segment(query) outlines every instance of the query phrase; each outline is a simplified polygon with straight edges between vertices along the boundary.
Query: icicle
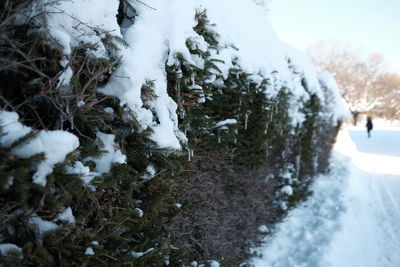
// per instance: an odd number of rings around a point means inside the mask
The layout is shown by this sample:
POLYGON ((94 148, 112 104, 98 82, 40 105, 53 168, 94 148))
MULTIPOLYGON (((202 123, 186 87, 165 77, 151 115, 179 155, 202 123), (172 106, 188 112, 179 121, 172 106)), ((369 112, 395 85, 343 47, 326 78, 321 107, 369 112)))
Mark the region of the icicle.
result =
POLYGON ((180 119, 184 119, 186 115, 185 112, 185 110, 182 103, 181 90, 181 86, 182 71, 179 69, 180 70, 176 72, 177 78, 176 87, 175 87, 177 98, 178 96, 177 102, 179 110, 179 117, 180 119))
POLYGON ((182 75, 181 71, 180 74, 181 74, 180 76, 177 72, 177 78, 176 87, 176 91, 178 94, 179 96, 180 94, 180 82, 182 75))
POLYGON ((179 67, 179 70, 176 71, 176 79, 178 79, 178 80, 182 78, 183 76, 182 71, 179 67))
POLYGON ((179 117, 180 119, 184 119, 186 116, 186 112, 185 109, 184 111, 182 107, 182 112, 179 113, 179 117))
POLYGON ((248 120, 248 115, 246 112, 245 117, 245 130, 247 130, 248 120))
POLYGON ((218 143, 221 143, 221 139, 219 133, 218 134, 218 143))
POLYGON ((295 160, 296 162, 296 178, 299 178, 300 165, 301 155, 297 155, 295 160))
POLYGON ((190 162, 192 158, 192 153, 190 148, 187 148, 188 156, 188 161, 190 162))
POLYGON ((191 79, 192 85, 195 85, 195 73, 193 72, 191 76, 191 79))

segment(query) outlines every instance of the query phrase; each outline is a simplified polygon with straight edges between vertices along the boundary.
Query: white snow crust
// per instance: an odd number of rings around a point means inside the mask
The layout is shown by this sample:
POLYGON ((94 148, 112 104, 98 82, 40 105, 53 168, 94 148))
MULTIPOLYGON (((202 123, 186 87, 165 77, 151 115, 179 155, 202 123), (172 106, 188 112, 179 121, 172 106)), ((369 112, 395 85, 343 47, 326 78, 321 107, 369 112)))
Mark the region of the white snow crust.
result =
POLYGON ((213 127, 217 128, 222 127, 227 125, 236 124, 237 124, 237 120, 235 119, 227 119, 222 121, 215 123, 217 124, 213 127))
POLYGON ((133 209, 137 212, 137 214, 140 218, 143 217, 144 213, 142 209, 138 208, 133 209))
POLYGON ((156 172, 156 171, 153 165, 151 165, 151 164, 147 166, 145 170, 146 173, 145 174, 140 177, 145 180, 149 180, 153 178, 155 176, 156 172))
POLYGON ((210 267, 220 267, 220 266, 219 262, 218 262, 214 260, 210 260, 209 263, 210 267))
POLYGON ((33 216, 27 221, 32 225, 36 227, 37 233, 39 237, 43 237, 44 234, 51 231, 54 231, 60 228, 60 226, 53 222, 45 220, 35 214, 33 214, 33 216))
POLYGON ((75 224, 76 220, 74 216, 73 217, 72 209, 69 207, 68 207, 61 213, 57 216, 55 220, 59 220, 64 221, 71 224, 75 224))
POLYGON ((0 256, 5 256, 11 252, 17 252, 22 253, 22 248, 21 248, 14 244, 8 243, 3 243, 1 244, 0 245, 0 256))
MULTIPOLYGON (((47 11, 51 13, 47 18, 47 23, 51 34, 59 43, 64 48, 64 52, 67 56, 71 53, 73 48, 77 46, 81 42, 94 44, 98 46, 96 56, 105 56, 106 51, 104 46, 101 41, 105 33, 110 33, 117 36, 121 36, 116 17, 119 1, 115 0, 62 0, 54 4, 46 6, 47 11)), ((40 4, 48 4, 52 0, 42 0, 40 4)))
POLYGON ((101 148, 105 153, 98 157, 89 157, 84 160, 86 161, 90 160, 96 163, 96 172, 101 174, 108 173, 111 169, 113 164, 116 163, 122 164, 126 163, 126 156, 119 150, 118 145, 114 141, 116 136, 112 134, 106 134, 99 131, 97 133, 98 142, 101 148))
MULTIPOLYGON (((37 169, 32 178, 34 183, 44 186, 47 184, 46 176, 52 173, 53 169, 57 164, 62 163, 67 155, 75 150, 79 147, 79 139, 74 135, 65 131, 49 131, 41 130, 38 135, 28 142, 17 147, 12 150, 13 154, 20 158, 28 158, 40 153, 45 153, 45 159, 37 165, 37 169)), ((17 113, 14 112, 0 111, 0 126, 2 129, 4 135, 0 137, 0 143, 2 146, 9 147, 14 142, 32 131, 30 127, 25 126, 18 122, 19 117, 17 113)))
POLYGON ((93 249, 94 248, 88 247, 85 251, 85 255, 89 255, 90 256, 95 255, 95 253, 93 249))
POLYGON ((75 161, 73 166, 67 166, 65 171, 66 171, 67 174, 77 174, 81 176, 81 178, 85 184, 90 184, 90 183, 96 176, 100 175, 99 173, 95 172, 91 172, 89 167, 84 165, 81 161, 75 161))
POLYGON ((258 231, 262 233, 266 233, 270 232, 270 229, 265 225, 261 225, 258 227, 258 231))
MULTIPOLYGON (((211 30, 218 34, 220 46, 225 48, 218 51, 210 50, 213 58, 222 60, 226 63, 216 63, 226 78, 234 60, 245 72, 252 73, 255 81, 259 81, 261 76, 273 82, 271 89, 266 93, 273 97, 281 87, 288 87, 293 96, 290 102, 290 113, 293 125, 300 123, 305 119, 300 111, 303 102, 307 100, 310 93, 316 93, 323 101, 325 95, 322 91, 321 84, 332 85, 333 105, 341 104, 336 87, 331 79, 317 73, 308 59, 302 54, 279 40, 273 30, 268 20, 267 6, 269 1, 235 0, 148 0, 145 5, 139 2, 131 1, 137 12, 133 25, 124 25, 122 30, 117 23, 116 18, 118 7, 118 0, 70 0, 48 7, 53 13, 48 18, 49 30, 64 48, 64 54, 69 55, 73 47, 82 42, 94 43, 98 46, 96 56, 104 56, 106 52, 101 40, 105 32, 123 38, 129 47, 120 46, 117 56, 121 57, 120 66, 113 74, 109 82, 99 90, 104 94, 114 96, 120 99, 120 103, 128 108, 128 112, 138 120, 140 131, 151 128, 153 132, 149 138, 160 148, 180 149, 182 143, 188 142, 186 138, 179 130, 176 112, 177 105, 168 94, 165 67, 165 63, 172 65, 176 63, 176 54, 178 53, 191 64, 201 68, 205 65, 200 58, 190 54, 185 44, 187 39, 191 39, 199 49, 206 51, 208 46, 203 37, 198 35, 192 28, 196 25, 195 16, 196 12, 207 11, 207 15, 211 23, 215 24, 211 30), (156 98, 148 102, 145 108, 141 95, 141 88, 147 81, 153 81, 156 98), (308 94, 301 84, 302 80, 306 82, 308 89, 308 94)), ((330 111, 335 119, 340 118, 342 114, 340 108, 334 108, 330 111)), ((67 69, 61 78, 69 77, 67 69)))

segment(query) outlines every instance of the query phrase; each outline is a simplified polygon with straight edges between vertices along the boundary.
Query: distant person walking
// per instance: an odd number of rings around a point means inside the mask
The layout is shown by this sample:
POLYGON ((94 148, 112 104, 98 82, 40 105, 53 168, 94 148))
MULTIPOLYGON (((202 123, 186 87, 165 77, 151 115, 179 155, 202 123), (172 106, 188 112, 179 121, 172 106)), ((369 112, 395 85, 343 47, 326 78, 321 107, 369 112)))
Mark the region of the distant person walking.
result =
POLYGON ((367 127, 368 138, 372 137, 371 136, 371 135, 370 133, 373 128, 373 125, 371 117, 368 116, 367 118, 366 129, 367 127))

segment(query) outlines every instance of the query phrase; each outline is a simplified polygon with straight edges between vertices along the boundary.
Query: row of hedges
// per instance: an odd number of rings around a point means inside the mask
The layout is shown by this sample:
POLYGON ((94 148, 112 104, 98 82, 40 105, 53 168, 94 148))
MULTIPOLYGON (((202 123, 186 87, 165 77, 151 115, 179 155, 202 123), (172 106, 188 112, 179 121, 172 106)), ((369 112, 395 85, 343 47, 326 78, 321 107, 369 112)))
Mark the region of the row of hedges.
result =
MULTIPOLYGON (((202 51, 188 38, 187 43, 190 53, 204 59, 204 68, 195 67, 177 53, 177 64, 165 67, 168 83, 168 93, 178 105, 179 126, 189 139, 183 151, 159 149, 148 139, 151 129, 141 132, 134 117, 116 98, 99 93, 97 89, 106 83, 119 64, 119 58, 112 55, 124 41, 110 34, 101 40, 109 52, 107 57, 93 57, 93 44, 83 43, 75 47, 68 60, 73 73, 68 90, 61 90, 58 80, 65 67, 60 64, 64 56, 60 46, 33 18, 20 25, 2 23, 29 7, 26 1, 4 1, 1 8, 0 49, 1 68, 0 73, 0 110, 18 113, 22 123, 33 128, 33 132, 9 145, 0 147, 0 243, 14 244, 23 250, 0 254, 0 264, 36 266, 97 265, 118 266, 176 266, 187 265, 193 260, 200 262, 215 259, 228 266, 236 265, 249 257, 248 248, 258 245, 259 237, 257 227, 264 224, 270 226, 281 220, 288 210, 309 194, 308 187, 316 175, 327 170, 330 149, 337 131, 325 109, 325 103, 315 94, 310 93, 302 111, 305 117, 303 124, 292 125, 290 112, 291 88, 276 88, 275 82, 260 75, 262 82, 257 82, 234 61, 227 78, 223 76, 218 66, 222 61, 212 58, 210 49, 219 50, 218 39, 207 19, 206 12, 197 13, 195 30, 209 45, 209 51, 202 51), (38 163, 45 159, 44 153, 23 159, 15 156, 12 151, 32 140, 42 130, 61 130, 71 132, 79 138, 80 146, 48 175, 46 187, 33 183, 32 176, 38 163), (98 132, 114 135, 119 150, 126 155, 126 164, 114 164, 110 172, 96 176, 88 186, 81 175, 68 173, 67 169, 78 161, 84 162, 94 174, 96 167, 95 160, 106 153, 97 135, 98 132), (32 221, 33 217, 57 224, 57 229, 41 233, 32 221), (76 223, 57 220, 59 214, 70 207, 76 223), (290 184, 294 194, 285 193, 282 188, 290 184), (230 118, 230 122, 222 126, 217 123, 230 118), (272 97, 268 95, 271 90, 279 91, 272 97), (156 170, 154 175, 148 166, 156 170), (89 246, 94 253, 88 253, 89 246)), ((144 105, 154 97, 154 84, 149 80, 142 88, 142 100, 144 105)), ((119 20, 122 20, 125 1, 121 1, 119 20)), ((303 88, 308 91, 306 81, 303 88)))

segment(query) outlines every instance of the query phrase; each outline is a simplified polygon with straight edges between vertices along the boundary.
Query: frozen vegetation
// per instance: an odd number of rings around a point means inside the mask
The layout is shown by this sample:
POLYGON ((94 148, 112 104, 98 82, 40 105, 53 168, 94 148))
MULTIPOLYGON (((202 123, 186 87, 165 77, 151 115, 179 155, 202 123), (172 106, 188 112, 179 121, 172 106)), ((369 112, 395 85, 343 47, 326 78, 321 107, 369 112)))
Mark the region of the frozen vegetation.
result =
MULTIPOLYGON (((268 1, 194 0, 153 0, 149 1, 125 0, 43 0, 39 1, 7 1, 1 14, 0 54, 4 62, 15 62, 1 69, 0 129, 2 198, 0 232, 0 261, 31 265, 53 266, 65 264, 80 265, 131 264, 139 266, 185 265, 200 266, 238 265, 253 254, 247 250, 257 246, 260 235, 270 235, 274 225, 310 193, 309 186, 320 174, 328 172, 330 151, 341 122, 348 115, 333 78, 328 73, 318 73, 304 55, 278 40, 268 20, 268 1)), ((329 210, 337 208, 326 203, 329 210)), ((333 189, 330 194, 339 194, 333 189)))

